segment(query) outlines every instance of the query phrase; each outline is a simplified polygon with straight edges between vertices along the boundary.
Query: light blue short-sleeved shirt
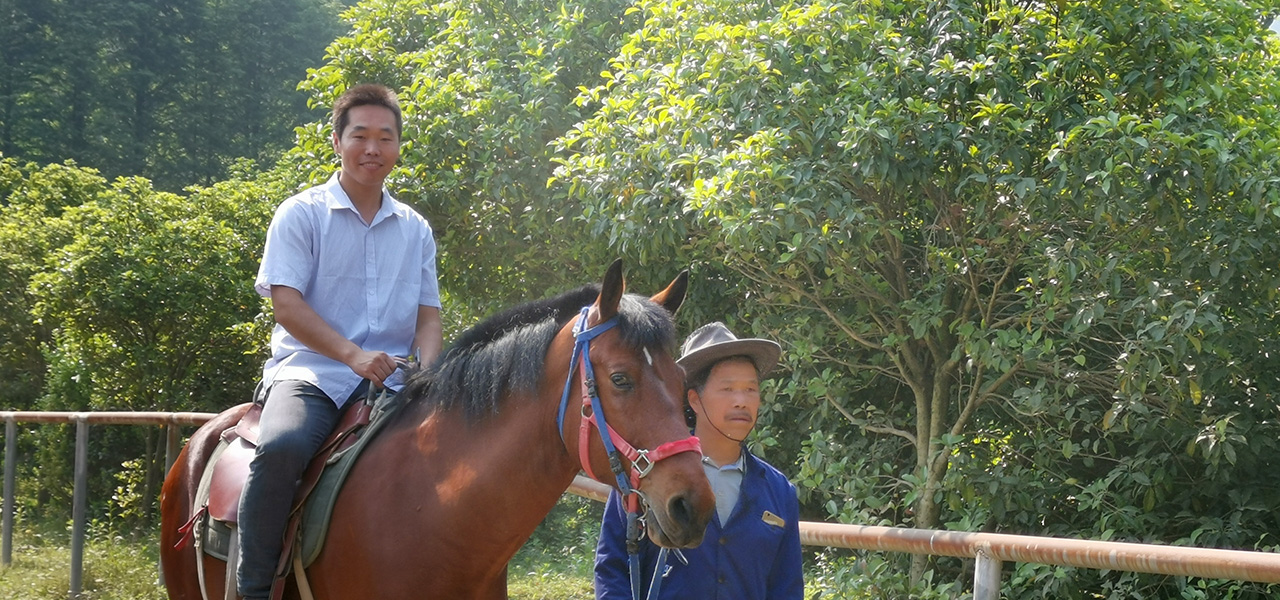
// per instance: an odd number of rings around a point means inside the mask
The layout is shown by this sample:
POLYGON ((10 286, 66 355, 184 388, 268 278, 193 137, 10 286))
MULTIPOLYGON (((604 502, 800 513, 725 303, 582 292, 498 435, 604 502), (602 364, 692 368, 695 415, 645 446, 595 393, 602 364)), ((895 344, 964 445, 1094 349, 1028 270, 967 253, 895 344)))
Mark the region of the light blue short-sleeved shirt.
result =
POLYGON ((721 523, 727 523, 740 495, 744 468, 744 456, 740 455, 738 459, 732 463, 721 466, 716 465, 710 458, 704 456, 702 460, 705 473, 712 488, 716 501, 716 511, 721 523))
MULTIPOLYGON (((263 257, 254 289, 269 298, 273 284, 298 289, 304 299, 331 327, 366 351, 382 351, 394 356, 408 356, 416 332, 418 306, 440 307, 436 268, 436 247, 431 227, 422 216, 383 190, 383 201, 371 224, 365 223, 334 175, 329 181, 289 198, 278 208, 268 230, 263 257)), ((342 363, 313 352, 276 323, 271 340, 271 356, 264 365, 263 380, 266 385, 277 380, 301 380, 314 384, 341 406, 361 382, 361 377, 342 363)), ((400 370, 385 381, 394 390, 403 383, 400 370)))

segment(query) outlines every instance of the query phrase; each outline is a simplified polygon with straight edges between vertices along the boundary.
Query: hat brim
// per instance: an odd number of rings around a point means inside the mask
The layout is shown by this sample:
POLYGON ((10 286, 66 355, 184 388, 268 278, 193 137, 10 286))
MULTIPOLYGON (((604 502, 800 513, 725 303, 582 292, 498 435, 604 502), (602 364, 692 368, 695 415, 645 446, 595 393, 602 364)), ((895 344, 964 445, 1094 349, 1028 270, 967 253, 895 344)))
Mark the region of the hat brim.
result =
POLYGON ((736 356, 745 356, 751 359, 755 365, 760 376, 764 376, 775 368, 780 357, 781 349, 779 345, 771 340, 755 338, 745 338, 705 346, 678 358, 677 363, 685 369, 687 375, 692 375, 724 359, 736 356))

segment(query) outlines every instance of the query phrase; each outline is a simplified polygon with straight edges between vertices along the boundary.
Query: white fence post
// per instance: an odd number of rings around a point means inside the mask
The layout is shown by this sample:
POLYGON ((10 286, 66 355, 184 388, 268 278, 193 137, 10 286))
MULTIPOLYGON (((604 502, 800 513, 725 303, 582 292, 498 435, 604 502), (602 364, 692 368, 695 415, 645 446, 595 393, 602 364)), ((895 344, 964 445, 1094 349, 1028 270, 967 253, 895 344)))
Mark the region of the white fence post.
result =
POLYGON ((77 600, 81 596, 83 576, 83 556, 85 543, 88 483, 88 450, 88 414, 81 413, 74 416, 73 420, 76 424, 76 436, 73 501, 73 525, 71 547, 70 599, 77 600))
POLYGON ((1002 562, 991 555, 989 546, 978 547, 976 554, 974 589, 973 600, 999 600, 1002 581, 1002 562))
POLYGON ((10 416, 5 422, 5 452, 3 498, 3 521, 0 546, 0 567, 9 567, 12 562, 12 542, 16 493, 15 486, 16 456, 16 419, 10 416))

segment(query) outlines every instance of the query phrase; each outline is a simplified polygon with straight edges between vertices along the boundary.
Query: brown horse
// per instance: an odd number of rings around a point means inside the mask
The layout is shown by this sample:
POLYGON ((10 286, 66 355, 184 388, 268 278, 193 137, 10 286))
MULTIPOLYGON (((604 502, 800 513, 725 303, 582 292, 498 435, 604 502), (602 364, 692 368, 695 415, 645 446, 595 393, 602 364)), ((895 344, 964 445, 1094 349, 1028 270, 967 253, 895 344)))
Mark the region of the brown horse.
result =
MULTIPOLYGON (((684 273, 651 299, 625 293, 620 261, 611 266, 601 286, 590 286, 547 300, 531 302, 500 313, 467 332, 429 368, 413 374, 401 394, 408 404, 363 453, 338 498, 324 548, 307 573, 315 599, 506 599, 506 565, 561 496, 581 468, 578 427, 582 420, 584 387, 581 364, 571 370, 577 321, 600 330, 588 348, 598 396, 590 402, 608 417, 608 425, 635 448, 659 448, 690 437, 681 415, 683 372, 670 356, 676 342, 672 315, 683 300, 688 282, 684 273), (556 425, 562 410, 564 427, 556 425)), ((198 479, 222 431, 236 423, 244 406, 220 414, 195 433, 166 478, 162 496, 162 559, 169 595, 172 600, 201 600, 195 561, 205 560, 207 598, 222 598, 224 563, 209 556, 197 557, 190 543, 177 550, 181 526, 191 517, 198 479)), ((698 545, 715 503, 696 451, 680 451, 656 462, 639 486, 648 508, 647 531, 654 542, 670 548, 698 545)), ((588 473, 606 474, 605 483, 615 485, 600 435, 592 432, 586 451, 588 473)), ((292 583, 285 596, 297 597, 292 583)))

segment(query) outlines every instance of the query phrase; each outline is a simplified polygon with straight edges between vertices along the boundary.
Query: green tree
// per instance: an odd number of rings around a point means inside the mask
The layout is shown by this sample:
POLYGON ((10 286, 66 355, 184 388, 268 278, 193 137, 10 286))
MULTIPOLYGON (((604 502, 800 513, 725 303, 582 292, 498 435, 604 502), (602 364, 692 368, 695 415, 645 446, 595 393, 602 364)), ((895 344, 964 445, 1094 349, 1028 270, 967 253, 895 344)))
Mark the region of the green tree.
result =
POLYGON ((220 409, 247 397, 255 380, 250 375, 260 359, 261 340, 246 339, 241 328, 260 312, 260 302, 252 287, 263 235, 274 201, 255 185, 233 182, 194 191, 188 198, 154 190, 142 179, 120 179, 95 201, 69 208, 62 217, 74 237, 46 256, 44 269, 32 278, 31 289, 37 300, 32 311, 38 319, 56 324, 47 394, 50 404, 61 405, 64 397, 82 395, 87 402, 46 408, 161 410, 220 409))
MULTIPOLYGON (((775 394, 803 408, 808 432, 771 431, 802 455, 801 480, 813 503, 844 520, 1153 540, 1198 540, 1208 528, 1221 544, 1251 546, 1264 540, 1267 527, 1238 524, 1275 507, 1248 490, 1278 484, 1256 466, 1274 458, 1274 354, 1259 356, 1275 336, 1276 187, 1275 41, 1259 27, 1275 5, 1198 3, 1050 4, 1010 2, 739 2, 671 0, 640 2, 647 21, 618 52, 605 83, 584 95, 603 108, 561 140, 567 155, 558 176, 585 205, 586 220, 614 244, 657 262, 675 251, 721 261, 757 312, 756 328, 786 342, 791 372, 775 394), (1224 487, 1237 490, 1235 500, 1220 500, 1224 487)), ((1125 577, 1098 586, 1123 594, 1137 585, 1125 577)), ((1080 594, 1081 581, 1066 581, 1045 594, 1080 594)), ((917 580, 927 567, 921 556, 911 566, 917 580)))
POLYGON ((71 234, 60 219, 65 209, 95 200, 107 191, 106 183, 94 172, 69 165, 21 166, 14 159, 1 159, 0 164, 0 337, 6 341, 0 346, 0 405, 10 410, 31 409, 42 391, 46 367, 41 347, 52 339, 49 323, 34 318, 31 311, 38 299, 29 286, 31 279, 43 270, 44 256, 70 240, 71 234))
MULTIPOLYGON (((390 189, 429 218, 441 249, 440 270, 442 288, 449 298, 446 321, 461 325, 511 303, 584 282, 611 260, 606 251, 584 256, 588 244, 573 218, 575 209, 546 185, 555 168, 553 141, 596 107, 575 103, 579 87, 596 85, 600 72, 635 22, 622 1, 564 2, 557 0, 366 1, 346 14, 352 33, 332 43, 326 65, 314 71, 301 87, 313 94, 315 104, 328 105, 353 82, 375 81, 399 89, 406 122, 400 167, 389 178, 390 189)), ((333 160, 326 125, 315 124, 302 130, 297 151, 317 179, 327 175, 333 160)), ((674 271, 655 276, 669 280, 674 271)))
MULTIPOLYGON (((207 188, 192 188, 185 197, 153 190, 145 179, 120 179, 110 185, 92 170, 56 166, 16 168, 13 160, 0 162, 0 185, 7 203, 0 215, 0 250, 5 258, 7 284, 0 308, 0 322, 6 341, 0 363, 7 387, 4 403, 35 410, 137 410, 218 411, 248 399, 262 361, 266 330, 261 301, 251 288, 266 226, 285 179, 270 173, 251 179, 236 179, 207 188)), ((102 505, 112 498, 119 466, 129 460, 136 471, 134 498, 148 501, 125 512, 132 518, 149 519, 164 464, 163 429, 96 429, 91 457, 94 497, 102 505)), ((32 437, 41 469, 35 474, 34 515, 47 506, 63 506, 69 492, 71 437, 59 428, 41 428, 32 437)))
POLYGON ((12 156, 16 153, 18 140, 22 134, 14 123, 25 120, 20 115, 20 98, 31 90, 31 84, 34 80, 32 66, 43 47, 43 40, 38 34, 38 23, 48 20, 41 13, 51 8, 49 3, 32 0, 0 0, 0 155, 12 156))
POLYGON ((70 0, 55 3, 24 0, 3 0, 0 8, 0 114, 0 153, 41 164, 70 160, 97 168, 109 177, 136 175, 147 177, 163 190, 176 191, 190 184, 210 184, 229 175, 235 159, 243 157, 267 164, 291 144, 293 128, 315 116, 295 84, 322 59, 325 45, 340 32, 336 0, 254 0, 229 4, 204 0, 70 0))

